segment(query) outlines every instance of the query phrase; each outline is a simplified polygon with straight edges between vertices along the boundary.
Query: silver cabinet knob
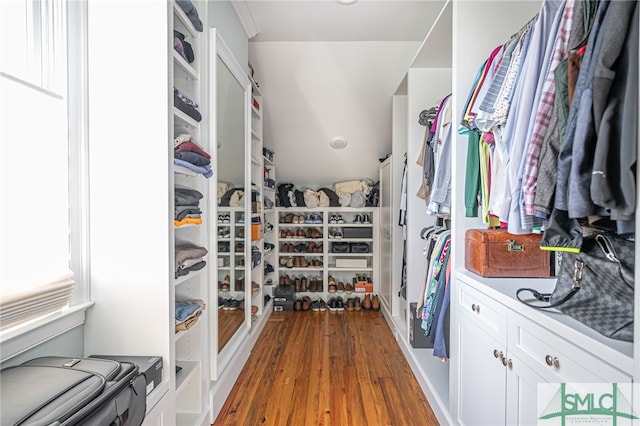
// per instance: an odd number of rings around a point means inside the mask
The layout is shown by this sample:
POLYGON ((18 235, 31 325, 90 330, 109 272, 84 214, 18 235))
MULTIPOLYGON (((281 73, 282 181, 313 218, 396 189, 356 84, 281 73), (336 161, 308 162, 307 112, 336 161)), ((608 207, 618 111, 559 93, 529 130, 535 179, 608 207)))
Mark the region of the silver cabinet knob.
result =
POLYGON ((503 357, 503 353, 502 351, 498 351, 496 348, 493 352, 493 354, 495 358, 499 358, 503 357))
POLYGON ((501 360, 502 364, 506 367, 512 367, 512 360, 510 359, 505 358, 507 357, 502 357, 501 360))
POLYGON ((545 361, 548 366, 552 366, 559 367, 559 359, 550 355, 546 355, 545 357, 545 361))
POLYGON ((473 304, 471 306, 472 311, 477 312, 475 313, 479 313, 480 307, 479 305, 473 304))

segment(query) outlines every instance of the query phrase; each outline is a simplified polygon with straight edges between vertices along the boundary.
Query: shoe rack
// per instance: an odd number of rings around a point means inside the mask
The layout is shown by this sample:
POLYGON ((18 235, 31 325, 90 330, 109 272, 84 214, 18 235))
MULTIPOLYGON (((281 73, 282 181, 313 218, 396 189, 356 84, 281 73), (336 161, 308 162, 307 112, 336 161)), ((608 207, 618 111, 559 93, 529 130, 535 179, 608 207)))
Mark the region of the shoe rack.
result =
POLYGON ((334 208, 329 207, 311 209, 277 208, 277 266, 278 285, 296 285, 296 297, 308 296, 312 299, 325 299, 337 296, 345 298, 377 294, 379 276, 378 265, 378 209, 374 207, 366 208, 334 208))
POLYGON ((245 252, 244 248, 245 240, 244 211, 242 207, 218 207, 218 228, 217 251, 218 289, 220 297, 227 299, 244 300, 245 272, 245 252))
MULTIPOLYGON (((263 254, 264 261, 263 270, 263 288, 270 288, 278 283, 276 264, 277 266, 276 250, 275 248, 278 243, 277 238, 276 226, 277 220, 275 207, 276 203, 275 181, 276 171, 274 160, 274 152, 268 148, 263 146, 262 150, 263 172, 263 215, 264 231, 263 254)), ((265 296, 270 295, 271 291, 265 291, 265 296)), ((261 103, 257 104, 262 108, 261 103)))

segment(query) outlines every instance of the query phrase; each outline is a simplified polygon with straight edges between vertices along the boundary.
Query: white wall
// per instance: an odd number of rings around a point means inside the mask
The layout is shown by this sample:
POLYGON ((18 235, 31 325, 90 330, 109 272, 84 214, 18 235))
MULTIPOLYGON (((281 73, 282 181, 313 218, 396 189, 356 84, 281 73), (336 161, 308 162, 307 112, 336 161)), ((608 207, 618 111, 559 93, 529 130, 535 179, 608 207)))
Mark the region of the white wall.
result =
POLYGON ((243 69, 248 70, 248 63, 249 59, 248 50, 248 37, 230 1, 224 0, 208 1, 208 25, 211 29, 215 27, 243 69))
POLYGON ((276 177, 277 182, 292 182, 298 187, 330 186, 337 181, 370 177, 374 182, 378 180, 379 159, 391 151, 391 100, 397 86, 419 46, 418 42, 257 42, 249 44, 249 57, 255 68, 255 78, 260 83, 264 98, 264 144, 275 151, 276 177), (348 141, 348 146, 339 152, 330 148, 329 141, 335 136, 344 136, 348 141))

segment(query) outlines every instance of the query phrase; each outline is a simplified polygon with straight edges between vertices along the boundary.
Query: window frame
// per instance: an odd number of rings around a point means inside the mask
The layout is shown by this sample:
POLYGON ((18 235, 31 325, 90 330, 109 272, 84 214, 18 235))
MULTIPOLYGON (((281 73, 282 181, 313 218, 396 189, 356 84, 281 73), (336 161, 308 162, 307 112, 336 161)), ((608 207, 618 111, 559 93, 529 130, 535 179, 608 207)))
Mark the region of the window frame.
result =
POLYGON ((59 310, 0 332, 0 364, 57 337, 66 332, 84 324, 86 310, 92 305, 90 283, 89 194, 88 97, 87 48, 87 2, 58 0, 25 0, 33 13, 34 20, 31 24, 27 36, 40 46, 41 50, 32 55, 29 66, 39 67, 35 74, 30 72, 25 76, 29 81, 3 73, 3 75, 54 95, 62 95, 66 98, 69 166, 68 178, 69 210, 69 267, 74 274, 75 285, 69 306, 59 310), (66 73, 62 82, 60 71, 66 67, 66 73), (62 20, 62 25, 52 23, 55 19, 62 20), (65 52, 60 52, 60 44, 66 47, 65 52))

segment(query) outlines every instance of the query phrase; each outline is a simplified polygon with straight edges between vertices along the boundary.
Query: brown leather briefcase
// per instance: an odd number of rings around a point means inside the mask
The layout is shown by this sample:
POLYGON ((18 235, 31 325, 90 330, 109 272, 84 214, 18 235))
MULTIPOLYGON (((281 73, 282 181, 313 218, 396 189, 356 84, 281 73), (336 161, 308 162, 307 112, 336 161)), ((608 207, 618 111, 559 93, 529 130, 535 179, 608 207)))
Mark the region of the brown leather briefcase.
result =
POLYGON ((465 269, 484 277, 538 278, 553 276, 553 263, 551 262, 552 252, 546 251, 540 249, 541 234, 513 235, 502 229, 468 229, 465 234, 465 269))

